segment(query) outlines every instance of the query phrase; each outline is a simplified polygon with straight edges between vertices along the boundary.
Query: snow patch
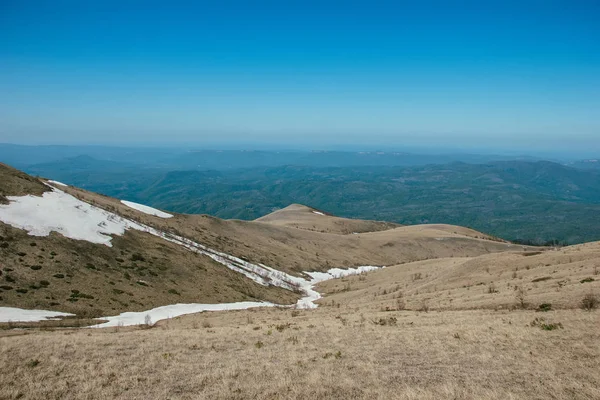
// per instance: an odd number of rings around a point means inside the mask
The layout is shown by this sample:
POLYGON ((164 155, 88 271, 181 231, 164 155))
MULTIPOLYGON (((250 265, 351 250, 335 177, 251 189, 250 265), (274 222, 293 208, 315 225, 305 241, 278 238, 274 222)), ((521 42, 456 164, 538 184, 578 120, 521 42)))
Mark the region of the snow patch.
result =
POLYGON ((10 307, 0 307, 0 322, 39 322, 39 321, 55 319, 66 316, 73 316, 74 314, 42 310, 29 310, 10 307))
POLYGON ((315 210, 311 211, 315 214, 325 216, 325 214, 321 212, 317 211, 313 211, 315 210))
POLYGON ((25 230, 32 236, 47 236, 53 231, 57 232, 66 237, 78 240, 85 240, 93 243, 102 244, 111 247, 111 234, 122 235, 127 228, 141 228, 139 224, 126 220, 119 216, 84 202, 55 188, 50 192, 45 192, 41 197, 30 195, 20 197, 16 196, 8 196, 10 203, 6 205, 0 205, 0 221, 17 228, 25 230))
POLYGON ((239 302, 235 303, 207 304, 177 304, 158 307, 147 311, 139 312, 126 312, 116 316, 101 318, 97 318, 100 320, 107 320, 107 322, 92 326, 90 328, 101 328, 119 326, 124 326, 141 325, 146 323, 146 317, 150 318, 150 323, 153 324, 158 321, 166 319, 173 318, 183 315, 197 313, 207 311, 216 311, 239 310, 260 307, 273 307, 277 305, 267 302, 239 302))
POLYGON ((69 186, 61 182, 53 180, 48 180, 47 182, 52 184, 60 186, 66 187, 69 186))
MULTIPOLYGON (((93 328, 103 328, 107 327, 141 325, 146 323, 146 317, 150 318, 152 324, 161 320, 177 317, 183 315, 209 311, 240 310, 259 307, 289 307, 266 302, 239 302, 235 303, 205 304, 177 304, 164 306, 141 312, 126 312, 116 316, 97 318, 108 321, 90 327, 93 328)), ((293 276, 266 266, 261 266, 265 268, 264 275, 270 277, 270 283, 276 286, 289 288, 295 286, 304 292, 305 296, 300 299, 295 306, 297 308, 310 309, 318 307, 314 302, 322 297, 314 288, 316 284, 323 281, 372 271, 384 267, 370 266, 364 266, 346 269, 334 268, 324 272, 305 272, 311 277, 310 281, 302 278, 293 276)))
POLYGON ((172 218, 173 215, 148 206, 128 201, 122 200, 121 199, 121 203, 131 208, 146 214, 156 216, 162 218, 172 218))
MULTIPOLYGON (((181 246, 187 249, 207 256, 228 268, 241 274, 264 286, 274 286, 293 291, 303 292, 305 296, 296 303, 296 308, 317 308, 314 302, 322 296, 314 289, 314 285, 325 280, 371 271, 380 267, 368 266, 346 269, 333 268, 326 272, 306 272, 310 280, 290 275, 262 264, 254 264, 245 260, 210 248, 186 238, 161 231, 149 226, 129 220, 118 215, 86 203, 54 187, 52 192, 45 192, 42 197, 29 195, 21 197, 9 196, 10 204, 0 206, 0 221, 25 230, 32 236, 48 236, 53 230, 69 238, 111 246, 111 235, 123 235, 126 229, 133 229, 145 232, 181 246)), ((115 326, 119 323, 133 325, 139 324, 148 314, 154 322, 163 319, 196 312, 238 309, 276 305, 264 302, 242 302, 240 303, 205 304, 176 304, 138 313, 124 313, 119 316, 103 318, 110 320, 105 324, 100 324, 96 326, 115 326)), ((145 212, 149 209, 161 213, 160 211, 147 207, 145 212)), ((136 203, 122 202, 128 206, 136 203)), ((137 205, 143 208, 147 206, 137 205)))

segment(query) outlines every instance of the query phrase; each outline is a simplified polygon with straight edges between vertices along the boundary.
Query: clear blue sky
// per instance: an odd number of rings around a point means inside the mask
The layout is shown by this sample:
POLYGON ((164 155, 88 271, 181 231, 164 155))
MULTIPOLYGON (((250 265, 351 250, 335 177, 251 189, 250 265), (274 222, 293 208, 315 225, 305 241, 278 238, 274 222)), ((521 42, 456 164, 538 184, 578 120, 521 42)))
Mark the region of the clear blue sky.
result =
POLYGON ((342 144, 400 147, 406 145, 552 149, 577 148, 600 151, 600 1, 592 1, 388 1, 200 1, 194 2, 154 1, 47 1, 1 0, 0 5, 0 142, 35 143, 275 143, 318 148, 342 144))

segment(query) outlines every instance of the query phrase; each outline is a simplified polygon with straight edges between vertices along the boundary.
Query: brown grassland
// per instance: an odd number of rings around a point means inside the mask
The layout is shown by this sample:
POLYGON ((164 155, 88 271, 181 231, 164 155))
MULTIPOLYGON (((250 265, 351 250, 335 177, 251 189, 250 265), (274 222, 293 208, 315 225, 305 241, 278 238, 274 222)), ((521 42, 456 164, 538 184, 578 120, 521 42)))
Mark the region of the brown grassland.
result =
POLYGON ((599 294, 596 253, 599 243, 535 255, 501 254, 492 263, 485 259, 445 259, 394 266, 367 274, 324 282, 317 289, 327 293, 317 310, 264 309, 196 314, 159 322, 153 328, 59 329, 8 330, 0 336, 0 363, 4 366, 0 381, 0 398, 15 399, 123 398, 134 399, 316 399, 599 399, 600 391, 600 312, 579 309, 585 294, 599 294), (518 266, 523 276, 505 278, 525 286, 525 308, 521 307, 518 291, 504 286, 498 260, 504 257, 512 272, 518 266), (537 276, 547 274, 547 263, 557 270, 555 279, 562 279, 562 274, 572 274, 568 282, 560 288, 548 278, 533 283, 537 276), (497 280, 499 290, 490 292, 487 285, 468 285, 486 278, 497 280), (549 311, 537 311, 541 302, 550 304, 549 311), (577 261, 571 253, 579 253, 577 261))
MULTIPOLYGON (((113 239, 113 248, 69 239, 56 234, 38 239, 0 222, 0 305, 76 312, 79 318, 37 323, 0 323, 0 399, 462 399, 600 399, 600 310, 600 242, 554 249, 517 246, 469 229, 450 225, 397 226, 374 221, 356 221, 315 214, 311 208, 297 205, 251 222, 221 220, 206 216, 177 215, 170 219, 162 219, 137 212, 108 197, 69 187, 67 192, 98 206, 165 231, 180 234, 216 249, 295 274, 305 271, 362 265, 387 265, 381 270, 320 283, 316 289, 324 295, 317 310, 297 310, 285 307, 195 314, 158 322, 151 326, 90 329, 73 327, 92 323, 91 317, 128 310, 137 311, 180 302, 227 302, 264 298, 281 304, 294 303, 299 294, 272 287, 262 287, 206 257, 147 234, 131 231, 113 239)), ((7 195, 40 194, 47 188, 39 181, 0 164, 0 203, 7 195)))

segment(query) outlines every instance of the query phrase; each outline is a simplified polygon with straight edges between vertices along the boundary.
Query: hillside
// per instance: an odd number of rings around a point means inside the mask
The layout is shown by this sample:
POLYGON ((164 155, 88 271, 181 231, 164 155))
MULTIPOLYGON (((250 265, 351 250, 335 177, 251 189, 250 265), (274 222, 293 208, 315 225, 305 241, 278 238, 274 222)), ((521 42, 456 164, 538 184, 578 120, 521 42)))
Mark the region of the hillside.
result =
MULTIPOLYGON (((139 311, 173 303, 212 303, 256 300, 283 303, 295 302, 299 295, 281 288, 261 285, 222 265, 206 255, 191 251, 178 244, 136 229, 128 229, 120 234, 105 235, 88 229, 97 223, 105 225, 118 217, 113 216, 104 221, 97 222, 93 206, 79 214, 68 213, 67 197, 56 208, 40 209, 41 213, 64 213, 64 219, 75 218, 56 229, 67 234, 83 235, 86 240, 75 240, 55 231, 48 234, 43 232, 42 225, 36 226, 33 211, 23 211, 34 221, 23 228, 35 230, 35 236, 29 235, 25 230, 0 222, 0 282, 0 305, 63 311, 83 316, 100 316, 127 311, 139 311)), ((30 177, 4 165, 0 165, 1 182, 0 195, 15 202, 14 196, 56 194, 60 184, 54 189, 39 180, 30 177)), ((0 208, 0 221, 5 221, 12 215, 0 208)), ((81 208, 87 204, 83 202, 75 207, 81 208)), ((143 214, 133 209, 132 213, 143 214)), ((44 205, 40 197, 38 204, 44 205)), ((54 223, 60 226, 61 220, 54 223)))
MULTIPOLYGON (((355 219, 386 221, 406 225, 438 223, 466 226, 508 240, 522 240, 540 244, 555 241, 571 244, 600 240, 600 177, 597 169, 580 169, 546 161, 533 162, 521 160, 503 161, 479 161, 478 165, 450 161, 444 158, 429 159, 428 165, 413 165, 399 166, 375 164, 324 166, 307 163, 295 165, 291 157, 288 164, 277 166, 251 167, 241 165, 236 169, 211 170, 202 164, 176 166, 155 160, 146 165, 133 166, 116 162, 68 159, 54 163, 28 166, 27 171, 60 180, 91 191, 118 198, 124 198, 174 212, 209 215, 229 219, 255 220, 292 204, 305 204, 331 215, 355 219)), ((194 153, 190 158, 198 161, 199 155, 194 153)))
POLYGON ((600 242, 553 249, 514 245, 469 228, 440 224, 406 226, 339 218, 298 203, 254 221, 224 220, 207 216, 170 213, 29 176, 1 164, 0 245, 0 316, 13 315, 26 322, 0 322, 0 362, 7 370, 0 377, 0 397, 9 399, 126 397, 131 398, 191 398, 236 399, 254 398, 293 399, 326 398, 488 399, 523 398, 592 399, 599 397, 598 313, 581 310, 583 298, 597 299, 600 288, 600 242), (64 320, 36 322, 37 314, 22 307, 76 313, 64 320), (296 308, 276 307, 264 300, 279 304, 296 304, 296 308), (82 324, 104 329, 72 329, 82 324), (76 319, 103 316, 101 322, 76 319), (333 268, 363 266, 354 270, 333 268), (347 229, 363 230, 348 234, 347 229))
POLYGON ((263 222, 279 226, 284 226, 314 231, 326 233, 353 234, 379 231, 391 229, 401 226, 397 224, 379 221, 358 220, 345 218, 341 218, 326 214, 324 212, 305 206, 298 204, 293 204, 282 209, 273 212, 257 219, 254 221, 263 222))
POLYGON ((328 301, 337 302, 351 306, 357 305, 376 310, 388 308, 396 310, 399 299, 406 309, 418 310, 426 307, 434 310, 507 309, 523 308, 536 309, 542 304, 550 304, 555 309, 577 309, 587 293, 600 293, 600 242, 586 244, 560 248, 543 252, 533 251, 506 252, 470 257, 445 258, 408 263, 388 267, 360 277, 347 277, 341 280, 323 282, 317 286, 328 301))
MULTIPOLYGON (((211 217, 194 215, 174 215, 67 186, 57 182, 36 179, 2 164, 2 195, 9 202, 0 208, 0 225, 2 267, 0 305, 61 311, 88 316, 98 316, 129 311, 141 311, 175 303, 232 303, 248 301, 292 304, 301 297, 295 285, 308 285, 307 272, 372 265, 389 265, 433 258, 456 256, 473 256, 522 247, 491 239, 483 234, 457 227, 444 226, 400 227, 380 222, 341 219, 309 212, 309 216, 329 221, 317 229, 330 232, 317 232, 280 223, 288 212, 304 214, 311 208, 299 206, 265 217, 267 222, 226 221, 211 217), (341 229, 364 233, 340 236, 341 229), (270 277, 281 272, 282 284, 270 277)), ((299 218, 295 225, 313 227, 310 218, 299 218)))

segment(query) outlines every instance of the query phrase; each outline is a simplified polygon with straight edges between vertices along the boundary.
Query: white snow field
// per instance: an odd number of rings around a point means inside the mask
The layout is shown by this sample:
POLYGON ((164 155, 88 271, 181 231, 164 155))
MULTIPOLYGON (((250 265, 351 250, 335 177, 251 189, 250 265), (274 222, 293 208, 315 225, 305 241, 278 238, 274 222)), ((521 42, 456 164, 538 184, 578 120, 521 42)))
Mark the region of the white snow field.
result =
POLYGON ((148 206, 129 201, 121 200, 121 203, 131 208, 146 214, 156 216, 162 218, 172 218, 173 215, 148 206))
POLYGON ((183 315, 197 313, 207 311, 216 311, 239 310, 257 307, 273 307, 277 305, 267 302, 238 302, 236 303, 204 304, 176 304, 158 307, 147 311, 139 312, 126 312, 116 316, 101 318, 97 318, 103 320, 107 320, 107 322, 91 326, 89 328, 100 328, 120 326, 129 326, 146 324, 146 322, 153 324, 158 321, 172 318, 183 315), (148 322, 146 318, 150 319, 148 322))
POLYGON ((73 316, 74 314, 42 310, 29 310, 10 307, 0 307, 0 322, 36 322, 53 319, 66 316, 73 316))
MULTIPOLYGON (((48 236, 53 230, 66 237, 111 246, 111 235, 123 235, 126 229, 134 229, 148 233, 184 247, 189 250, 205 255, 228 268, 242 274, 265 287, 271 285, 294 291, 299 291, 305 294, 296 304, 296 308, 314 308, 318 306, 313 302, 322 297, 313 288, 315 284, 324 280, 370 271, 379 268, 375 266, 365 266, 347 269, 333 268, 326 273, 316 272, 306 272, 310 280, 294 276, 261 264, 254 264, 231 255, 210 248, 186 238, 161 231, 149 226, 129 220, 118 215, 84 202, 54 187, 53 191, 44 193, 43 196, 9 196, 9 205, 0 205, 0 221, 27 231, 31 236, 48 236)), ((273 304, 262 302, 243 302, 241 303, 204 304, 190 304, 166 306, 139 313, 125 313, 120 316, 108 317, 110 323, 135 324, 143 323, 146 315, 154 316, 154 321, 194 312, 227 309, 239 309, 262 306, 274 306, 273 304)), ((0 310, 0 318, 4 317, 0 310)))
POLYGON ((26 230, 31 236, 47 236, 53 231, 57 232, 66 237, 111 246, 111 234, 122 235, 128 226, 128 221, 114 214, 84 202, 55 188, 52 192, 45 192, 42 197, 30 195, 20 197, 16 196, 8 196, 9 205, 0 205, 0 221, 15 227, 26 230))

